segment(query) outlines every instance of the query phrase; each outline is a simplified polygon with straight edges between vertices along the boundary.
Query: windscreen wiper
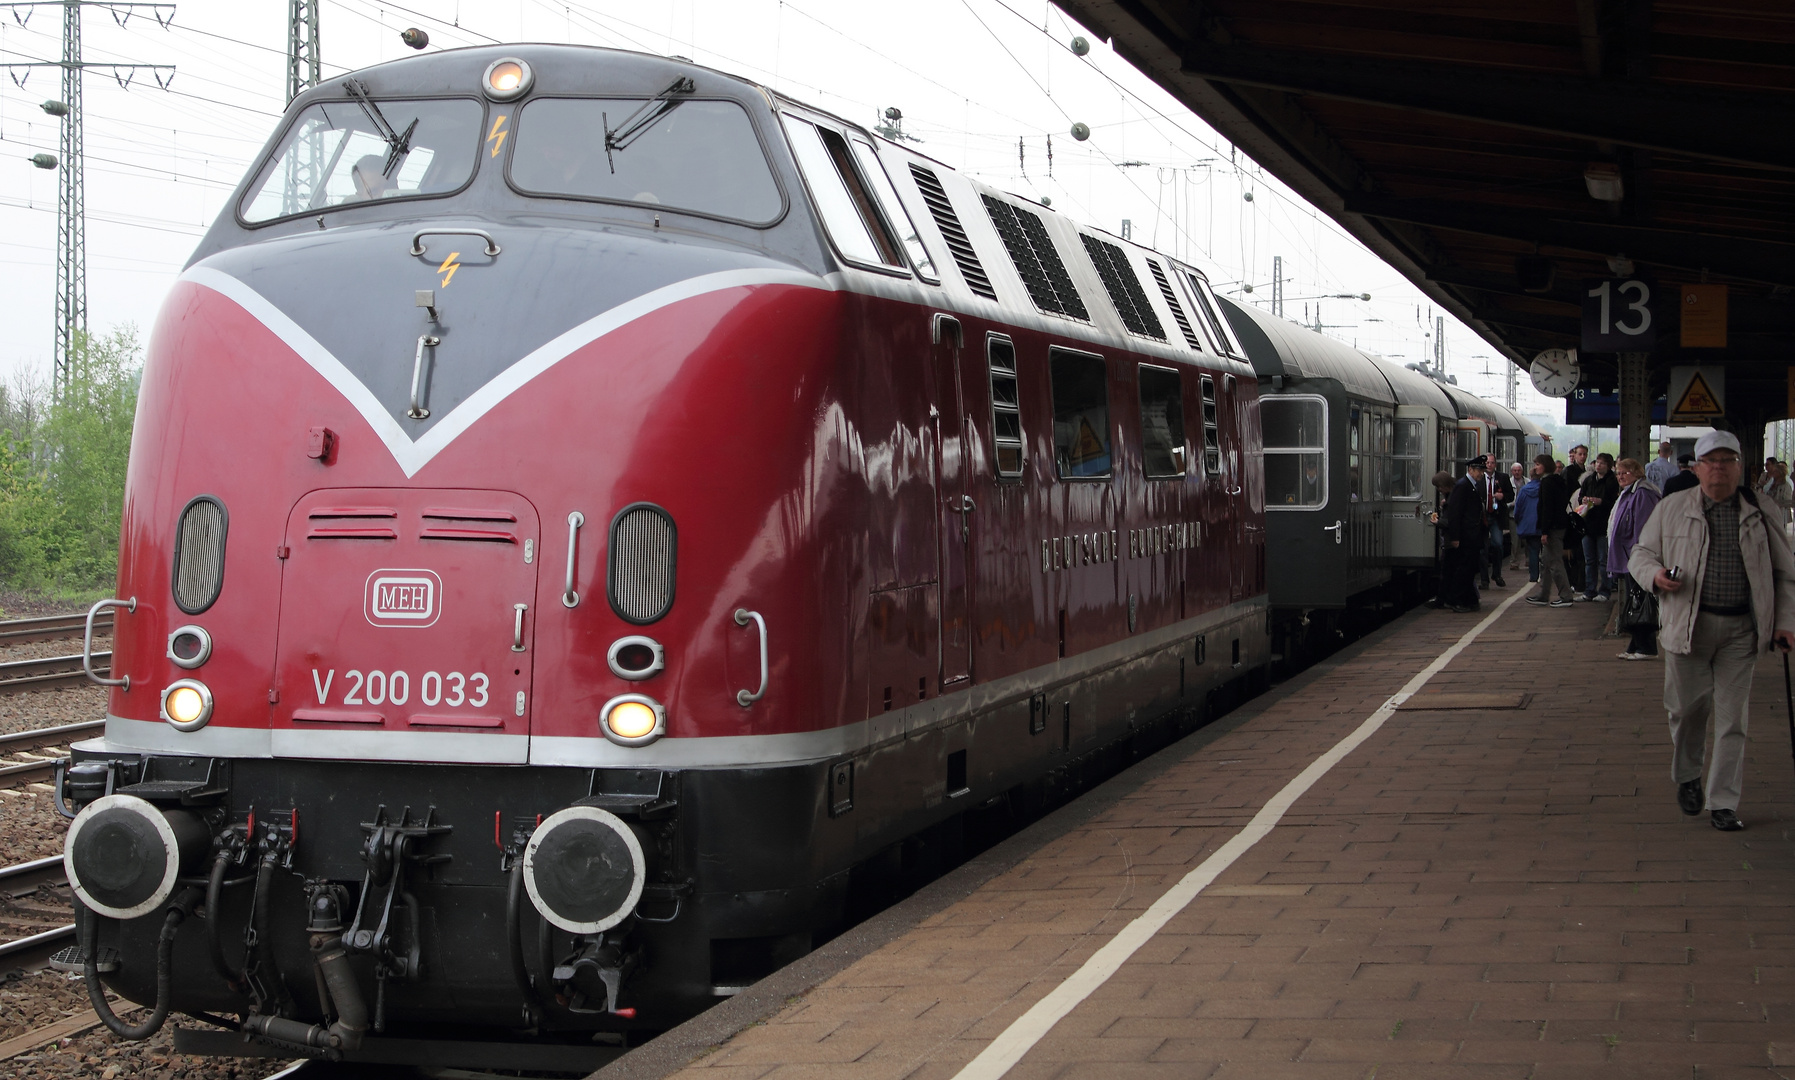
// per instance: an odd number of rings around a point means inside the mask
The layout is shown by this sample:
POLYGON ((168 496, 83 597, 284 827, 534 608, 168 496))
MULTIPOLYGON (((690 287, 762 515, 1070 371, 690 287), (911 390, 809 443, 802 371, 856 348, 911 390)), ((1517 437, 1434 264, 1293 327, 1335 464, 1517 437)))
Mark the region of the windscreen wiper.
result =
POLYGON ((383 139, 387 142, 389 149, 382 172, 383 177, 389 178, 397 163, 409 153, 411 137, 419 121, 415 117, 402 134, 396 132, 373 101, 364 84, 358 78, 344 81, 344 88, 355 99, 383 139))
POLYGON ((682 103, 673 99, 673 95, 683 95, 695 92, 695 85, 691 78, 682 76, 674 81, 667 89, 647 101, 614 129, 609 126, 607 115, 600 113, 605 126, 605 147, 611 173, 615 173, 613 152, 623 150, 682 103))

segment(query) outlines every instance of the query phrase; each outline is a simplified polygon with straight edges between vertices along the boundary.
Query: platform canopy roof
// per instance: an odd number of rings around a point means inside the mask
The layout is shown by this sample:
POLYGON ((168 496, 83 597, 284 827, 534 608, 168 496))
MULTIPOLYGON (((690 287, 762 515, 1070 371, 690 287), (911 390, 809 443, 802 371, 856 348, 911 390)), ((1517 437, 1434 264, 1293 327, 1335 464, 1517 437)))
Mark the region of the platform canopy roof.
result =
MULTIPOLYGON (((1775 401, 1765 420, 1782 415, 1784 373, 1795 350, 1795 6, 1791 0, 1467 0, 1056 0, 1064 10, 1513 359, 1525 364, 1543 347, 1579 347, 1584 282, 1625 274, 1659 284, 1660 329, 1651 362, 1655 392, 1662 392, 1670 365, 1722 361, 1740 391, 1757 382, 1775 401), (1680 348, 1675 300, 1681 283, 1728 283, 1729 337, 1725 350, 1680 348)), ((1615 386, 1616 357, 1585 354, 1585 385, 1615 386)))

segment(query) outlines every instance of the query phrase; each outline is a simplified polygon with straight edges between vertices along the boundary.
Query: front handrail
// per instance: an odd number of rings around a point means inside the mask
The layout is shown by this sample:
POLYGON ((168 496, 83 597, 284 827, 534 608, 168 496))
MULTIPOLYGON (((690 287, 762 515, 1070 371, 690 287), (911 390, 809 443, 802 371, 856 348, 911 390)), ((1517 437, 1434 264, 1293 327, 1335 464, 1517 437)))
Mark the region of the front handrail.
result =
POLYGON ((745 709, 763 697, 768 687, 769 677, 767 630, 763 617, 757 612, 739 608, 734 611, 734 621, 736 625, 746 627, 751 620, 759 629, 759 639, 760 684, 758 689, 751 693, 745 689, 737 691, 736 700, 745 709))
POLYGON ((418 337, 411 383, 410 406, 406 415, 413 419, 424 419, 430 417, 430 411, 424 404, 421 391, 425 349, 434 350, 441 342, 437 336, 426 334, 418 337))
POLYGON ((84 673, 94 682, 106 686, 119 686, 127 691, 131 688, 128 674, 116 679, 98 675, 94 670, 92 645, 95 618, 102 609, 123 607, 128 613, 134 613, 137 601, 134 596, 126 600, 111 598, 98 601, 89 610, 86 616, 82 660, 84 673))
POLYGON ((576 590, 577 548, 579 531, 585 522, 584 515, 578 511, 571 511, 567 518, 568 530, 568 548, 564 589, 561 601, 566 608, 576 607, 581 597, 576 590))
POLYGON ((412 237, 410 255, 423 257, 428 251, 421 242, 422 238, 429 235, 444 236, 470 236, 484 240, 486 245, 484 252, 487 256, 497 256, 502 251, 490 233, 483 229, 468 227, 428 227, 416 231, 412 237))

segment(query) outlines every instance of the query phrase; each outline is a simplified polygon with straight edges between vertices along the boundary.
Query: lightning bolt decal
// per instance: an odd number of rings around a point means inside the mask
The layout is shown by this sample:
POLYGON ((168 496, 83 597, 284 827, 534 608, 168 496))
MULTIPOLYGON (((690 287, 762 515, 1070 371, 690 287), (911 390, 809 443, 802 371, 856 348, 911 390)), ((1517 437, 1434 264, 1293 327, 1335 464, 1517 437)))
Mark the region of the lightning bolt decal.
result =
POLYGON ((462 267, 457 261, 460 252, 451 252, 438 268, 437 273, 445 274, 440 287, 447 289, 456 271, 462 267))
POLYGON ((507 114, 500 114, 496 118, 489 134, 485 141, 491 145, 490 157, 496 158, 499 153, 508 134, 508 130, 502 130, 508 118, 507 114))

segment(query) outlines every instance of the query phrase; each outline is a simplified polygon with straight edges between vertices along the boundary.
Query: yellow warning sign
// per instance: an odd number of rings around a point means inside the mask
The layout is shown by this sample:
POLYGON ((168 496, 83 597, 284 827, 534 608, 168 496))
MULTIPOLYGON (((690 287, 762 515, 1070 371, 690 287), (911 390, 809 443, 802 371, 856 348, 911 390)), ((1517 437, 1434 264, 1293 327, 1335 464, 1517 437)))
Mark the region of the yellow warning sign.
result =
POLYGON ((1728 286, 1724 284, 1692 284, 1680 286, 1680 325, 1679 344, 1685 348, 1723 348, 1727 347, 1728 301, 1728 286))
POLYGON ((1725 414, 1724 397, 1724 370, 1713 367, 1680 367, 1672 369, 1670 404, 1667 422, 1671 424, 1704 424, 1725 414))
POLYGON ((1081 417, 1077 441, 1072 454, 1072 463, 1081 464, 1104 456, 1107 452, 1087 419, 1081 417))

